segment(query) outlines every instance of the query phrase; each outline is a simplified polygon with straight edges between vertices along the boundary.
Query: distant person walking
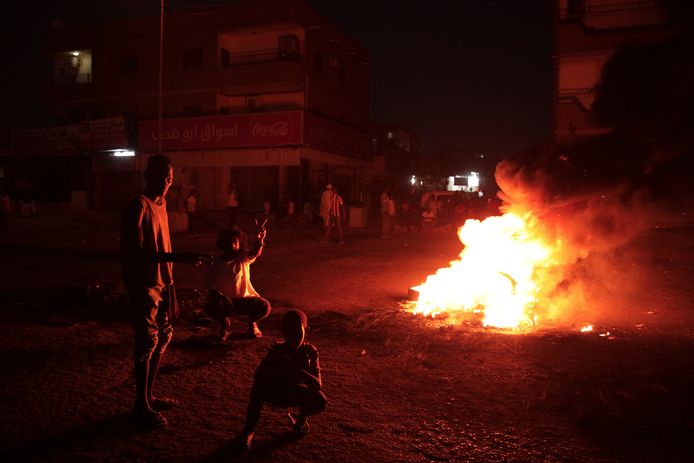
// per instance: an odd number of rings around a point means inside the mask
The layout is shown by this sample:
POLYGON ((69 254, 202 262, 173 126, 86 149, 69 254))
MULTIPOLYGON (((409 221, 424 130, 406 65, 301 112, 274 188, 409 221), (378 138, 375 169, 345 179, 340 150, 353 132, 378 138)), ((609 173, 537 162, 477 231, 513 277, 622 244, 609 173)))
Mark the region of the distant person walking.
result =
POLYGON ((344 244, 344 236, 342 223, 342 219, 344 215, 344 202, 342 198, 339 194, 337 188, 332 188, 330 191, 328 211, 327 218, 327 222, 325 222, 325 235, 321 243, 327 244, 329 240, 332 229, 335 228, 338 232, 339 244, 344 244))
POLYGON ((380 199, 382 223, 382 238, 388 238, 392 233, 395 214, 395 205, 390 188, 386 188, 381 195, 380 199))
POLYGON ((230 187, 227 198, 228 222, 229 229, 235 227, 237 222, 238 199, 238 195, 235 184, 232 184, 230 187))
POLYGON ((332 195, 332 184, 327 184, 324 190, 321 195, 319 211, 320 216, 323 222, 324 227, 327 227, 329 220, 329 214, 331 205, 332 195))
POLYGON ((162 155, 153 155, 148 160, 145 172, 145 187, 143 193, 130 200, 123 211, 120 240, 120 252, 124 285, 130 301, 130 316, 134 330, 135 343, 134 362, 136 393, 134 412, 138 426, 145 428, 161 427, 167 424, 167 420, 160 412, 178 405, 177 399, 153 396, 153 387, 163 355, 172 337, 173 324, 179 315, 173 278, 173 262, 184 262, 198 266, 210 257, 205 255, 192 253, 174 253, 171 246, 165 197, 173 181, 173 167, 169 158, 162 155))
POLYGON ((195 229, 195 224, 197 220, 197 192, 193 187, 190 192, 185 201, 185 207, 188 218, 188 231, 193 232, 195 229))

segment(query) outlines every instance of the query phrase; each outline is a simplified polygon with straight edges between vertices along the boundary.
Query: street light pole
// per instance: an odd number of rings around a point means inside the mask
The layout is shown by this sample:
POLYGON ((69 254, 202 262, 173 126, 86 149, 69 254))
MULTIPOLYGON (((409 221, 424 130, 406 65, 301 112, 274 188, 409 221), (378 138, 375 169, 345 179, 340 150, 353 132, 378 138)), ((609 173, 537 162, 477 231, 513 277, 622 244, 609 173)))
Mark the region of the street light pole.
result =
POLYGON ((158 138, 157 136, 158 144, 158 154, 162 155, 162 140, 163 106, 163 52, 164 30, 164 12, 165 0, 160 0, 160 25, 159 48, 159 59, 158 82, 158 138))

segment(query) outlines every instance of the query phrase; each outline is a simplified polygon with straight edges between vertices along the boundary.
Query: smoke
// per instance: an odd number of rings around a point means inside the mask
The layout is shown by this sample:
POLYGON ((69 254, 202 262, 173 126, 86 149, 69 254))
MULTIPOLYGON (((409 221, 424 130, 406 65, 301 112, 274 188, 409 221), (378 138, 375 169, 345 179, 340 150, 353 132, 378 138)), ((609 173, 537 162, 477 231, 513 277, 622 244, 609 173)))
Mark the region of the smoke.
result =
POLYGON ((501 190, 499 196, 504 202, 503 210, 522 213, 532 211, 544 228, 543 234, 553 240, 561 240, 563 252, 559 265, 551 269, 553 286, 545 295, 557 311, 567 313, 567 307, 572 307, 573 316, 579 317, 587 307, 598 311, 617 310, 615 294, 639 293, 649 276, 647 271, 637 271, 644 260, 630 244, 656 224, 668 226, 691 218, 694 211, 694 141, 694 67, 691 35, 685 34, 679 38, 656 44, 624 48, 615 52, 605 66, 593 110, 593 118, 614 129, 608 134, 567 146, 551 144, 529 148, 500 163, 496 170, 496 180, 501 190), (606 300, 614 306, 607 309, 606 300))

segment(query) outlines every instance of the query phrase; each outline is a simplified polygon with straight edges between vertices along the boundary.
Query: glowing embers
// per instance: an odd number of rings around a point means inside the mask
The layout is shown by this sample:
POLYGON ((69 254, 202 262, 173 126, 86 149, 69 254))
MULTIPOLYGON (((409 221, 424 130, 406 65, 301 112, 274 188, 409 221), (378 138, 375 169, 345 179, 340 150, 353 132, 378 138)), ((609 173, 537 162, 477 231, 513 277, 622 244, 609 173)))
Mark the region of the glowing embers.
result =
POLYGON ((536 306, 542 287, 541 274, 548 273, 540 270, 553 266, 557 244, 550 246, 542 238, 536 219, 529 213, 522 217, 511 212, 501 216, 490 217, 481 222, 477 220, 467 220, 458 233, 459 238, 465 246, 458 259, 428 277, 424 283, 411 289, 419 295, 412 311, 433 317, 442 314, 451 316, 480 314, 483 325, 502 328, 518 328, 537 324, 539 316, 536 306))

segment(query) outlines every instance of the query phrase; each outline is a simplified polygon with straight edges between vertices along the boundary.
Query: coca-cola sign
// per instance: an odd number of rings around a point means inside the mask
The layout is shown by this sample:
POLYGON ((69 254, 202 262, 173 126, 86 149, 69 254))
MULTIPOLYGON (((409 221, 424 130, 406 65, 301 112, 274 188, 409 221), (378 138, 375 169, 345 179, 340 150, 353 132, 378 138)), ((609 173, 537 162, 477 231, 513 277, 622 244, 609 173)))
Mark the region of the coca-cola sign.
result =
MULTIPOLYGON (((302 111, 286 111, 280 112, 191 118, 169 119, 162 121, 161 139, 163 150, 189 149, 207 149, 250 146, 289 145, 302 143, 302 111)), ((152 151, 157 149, 159 135, 158 122, 154 120, 140 122, 140 149, 144 151, 152 151)))
POLYGON ((283 122, 265 123, 259 122, 253 125, 251 132, 251 137, 285 137, 289 135, 291 126, 289 122, 283 122))

